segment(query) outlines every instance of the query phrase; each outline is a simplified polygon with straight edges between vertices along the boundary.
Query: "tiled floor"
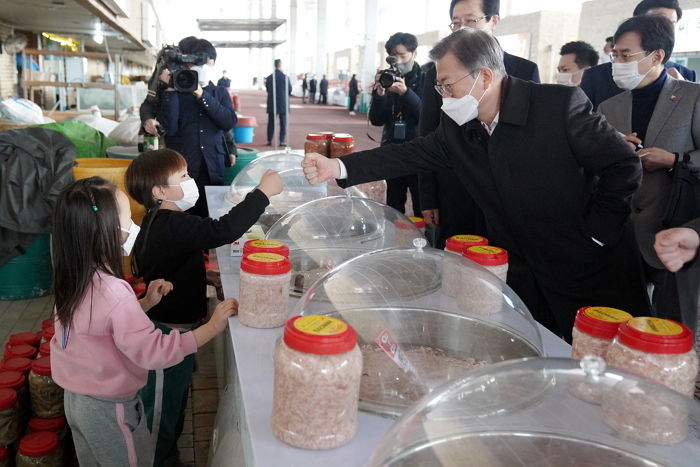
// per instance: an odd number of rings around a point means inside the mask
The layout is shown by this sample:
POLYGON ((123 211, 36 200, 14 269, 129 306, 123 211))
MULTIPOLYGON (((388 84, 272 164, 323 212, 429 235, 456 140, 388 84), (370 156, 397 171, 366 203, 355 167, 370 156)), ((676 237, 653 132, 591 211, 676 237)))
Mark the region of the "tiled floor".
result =
MULTIPOLYGON (((186 420, 182 435, 178 443, 180 454, 180 463, 175 465, 191 467, 202 467, 207 465, 209 446, 218 402, 217 377, 213 341, 199 349, 197 356, 197 370, 193 376, 191 394, 186 415, 186 420)), ((39 331, 43 320, 50 317, 53 303, 53 296, 48 296, 29 300, 0 301, 0 342, 3 347, 10 334, 31 331, 39 331)))

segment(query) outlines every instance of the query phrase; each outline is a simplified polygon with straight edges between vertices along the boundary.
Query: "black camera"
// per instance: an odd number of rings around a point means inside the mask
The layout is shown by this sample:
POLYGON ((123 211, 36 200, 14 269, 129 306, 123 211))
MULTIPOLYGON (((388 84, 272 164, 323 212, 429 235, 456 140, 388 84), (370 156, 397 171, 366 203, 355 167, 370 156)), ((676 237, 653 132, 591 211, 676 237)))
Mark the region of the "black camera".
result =
POLYGON ((392 86, 396 79, 402 76, 398 68, 397 64, 397 60, 394 56, 390 56, 386 58, 386 62, 389 64, 389 68, 382 70, 378 80, 381 86, 385 89, 387 89, 392 86))
POLYGON ((204 53, 196 54, 183 54, 178 46, 170 46, 166 45, 159 53, 157 58, 156 69, 149 85, 149 89, 154 95, 160 82, 159 79, 163 69, 167 68, 171 74, 169 86, 180 92, 192 92, 196 90, 198 86, 198 72, 188 69, 188 65, 203 66, 207 61, 208 56, 204 53))

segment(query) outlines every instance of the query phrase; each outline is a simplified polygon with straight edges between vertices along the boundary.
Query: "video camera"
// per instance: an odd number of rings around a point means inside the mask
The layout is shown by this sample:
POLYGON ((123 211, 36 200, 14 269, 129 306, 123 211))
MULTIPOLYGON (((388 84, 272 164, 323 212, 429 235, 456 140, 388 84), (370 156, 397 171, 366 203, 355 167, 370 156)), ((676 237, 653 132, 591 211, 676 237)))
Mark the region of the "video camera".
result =
POLYGON ((388 56, 385 61, 389 64, 389 68, 382 70, 378 80, 381 86, 385 89, 387 89, 392 86, 396 79, 402 76, 401 72, 399 70, 397 65, 397 61, 396 57, 388 56))
POLYGON ((192 92, 196 90, 198 86, 198 72, 188 69, 187 64, 198 66, 204 65, 207 61, 208 56, 204 53, 196 54, 183 54, 179 48, 180 47, 165 45, 158 54, 154 73, 149 82, 149 95, 156 96, 160 81, 160 76, 163 70, 167 68, 171 74, 169 86, 180 92, 192 92))

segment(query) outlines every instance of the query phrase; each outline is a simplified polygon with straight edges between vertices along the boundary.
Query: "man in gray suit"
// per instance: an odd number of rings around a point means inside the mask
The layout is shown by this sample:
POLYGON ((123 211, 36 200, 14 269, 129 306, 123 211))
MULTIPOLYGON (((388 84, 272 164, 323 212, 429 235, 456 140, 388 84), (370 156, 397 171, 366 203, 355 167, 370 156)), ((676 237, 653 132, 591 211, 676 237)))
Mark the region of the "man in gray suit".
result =
POLYGON ((620 25, 615 35, 613 77, 618 85, 626 91, 603 102, 598 109, 616 129, 626 135, 626 140, 636 148, 644 169, 643 182, 632 203, 632 216, 637 242, 642 255, 647 283, 654 285, 653 302, 657 316, 682 321, 694 330, 697 320, 697 304, 700 275, 697 269, 680 271, 673 273, 666 270, 653 249, 655 234, 663 229, 662 223, 672 192, 673 170, 679 158, 689 164, 700 166, 700 85, 675 79, 668 74, 664 67, 674 46, 674 27, 666 17, 652 15, 631 18, 620 25))

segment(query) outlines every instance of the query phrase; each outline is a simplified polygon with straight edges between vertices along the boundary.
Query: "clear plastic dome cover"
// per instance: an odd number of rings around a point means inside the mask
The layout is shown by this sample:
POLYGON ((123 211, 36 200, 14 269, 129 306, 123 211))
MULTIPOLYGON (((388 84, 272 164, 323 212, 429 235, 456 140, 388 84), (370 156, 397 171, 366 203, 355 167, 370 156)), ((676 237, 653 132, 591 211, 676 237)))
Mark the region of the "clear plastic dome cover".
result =
POLYGON ((610 367, 599 357, 587 356, 582 360, 538 358, 503 363, 472 372, 425 397, 407 411, 386 434, 376 448, 369 463, 371 467, 494 466, 645 466, 697 466, 700 458, 700 404, 696 401, 652 382, 610 367))
POLYGON ((283 192, 270 198, 270 203, 259 222, 265 231, 284 214, 297 207, 310 201, 330 196, 348 194, 354 196, 365 197, 365 195, 355 188, 344 190, 333 183, 309 184, 304 175, 301 166, 304 156, 293 152, 275 152, 256 159, 245 166, 234 179, 226 196, 227 201, 236 204, 241 202, 249 192, 253 190, 259 183, 262 176, 267 170, 273 170, 278 172, 282 178, 284 186, 283 192))
MULTIPOLYGON (((423 396, 439 386, 462 376, 468 371, 502 361, 543 355, 543 348, 537 324, 523 303, 511 289, 497 277, 474 262, 448 252, 419 246, 415 248, 393 248, 370 252, 347 261, 323 276, 309 288, 297 304, 293 314, 306 315, 329 315, 346 321, 357 331, 364 362, 360 399, 360 409, 388 416, 396 416, 423 396), (445 293, 446 280, 450 283, 455 281, 469 291, 470 302, 464 305, 445 293)), ((417 245, 425 244, 425 240, 416 240, 417 245)))
POLYGON ((281 241, 291 249, 299 249, 327 247, 351 247, 364 249, 368 251, 395 246, 411 246, 414 239, 424 237, 409 219, 391 207, 365 198, 350 196, 331 196, 309 202, 289 212, 277 221, 267 232, 266 239, 281 241))

